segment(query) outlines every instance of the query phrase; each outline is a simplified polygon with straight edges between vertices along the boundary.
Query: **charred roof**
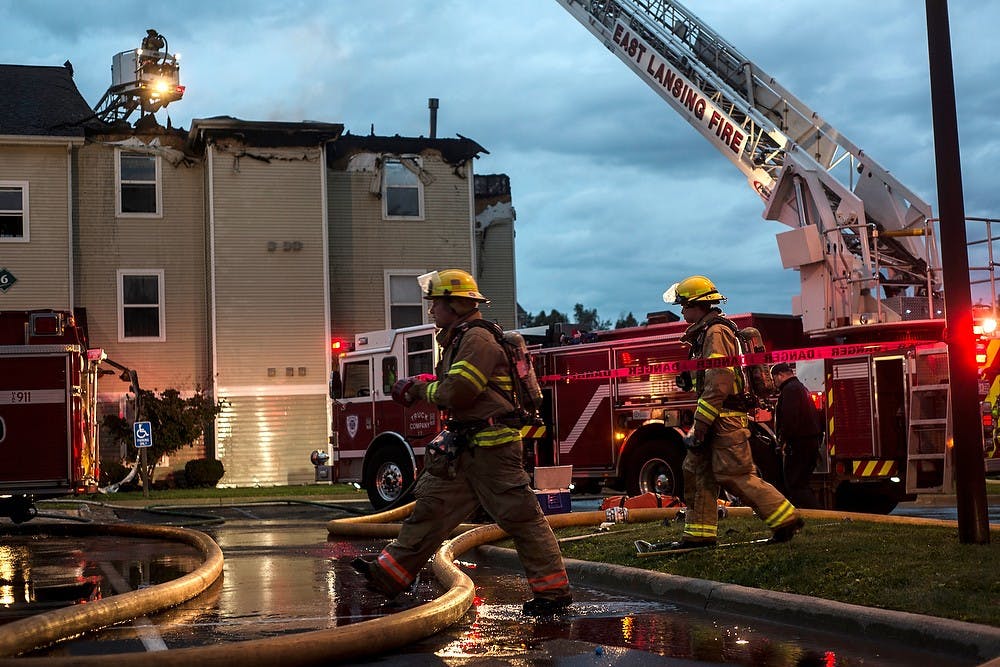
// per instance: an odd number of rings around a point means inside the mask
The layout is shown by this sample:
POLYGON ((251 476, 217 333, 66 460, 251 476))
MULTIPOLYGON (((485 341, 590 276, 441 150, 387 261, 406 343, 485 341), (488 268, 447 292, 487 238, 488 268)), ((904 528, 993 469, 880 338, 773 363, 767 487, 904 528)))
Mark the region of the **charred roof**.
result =
POLYGON ((316 146, 338 138, 343 130, 343 124, 311 121, 295 122, 271 121, 249 121, 227 116, 220 116, 210 118, 192 120, 188 143, 195 147, 202 147, 210 139, 216 140, 224 138, 237 139, 251 146, 268 147, 316 146))
POLYGON ((328 165, 332 167, 337 163, 342 163, 352 155, 361 152, 370 152, 397 155, 417 155, 426 150, 433 150, 439 152, 444 160, 453 166, 457 166, 482 154, 490 153, 476 142, 460 135, 455 138, 437 138, 366 135, 353 135, 348 132, 328 146, 328 165))

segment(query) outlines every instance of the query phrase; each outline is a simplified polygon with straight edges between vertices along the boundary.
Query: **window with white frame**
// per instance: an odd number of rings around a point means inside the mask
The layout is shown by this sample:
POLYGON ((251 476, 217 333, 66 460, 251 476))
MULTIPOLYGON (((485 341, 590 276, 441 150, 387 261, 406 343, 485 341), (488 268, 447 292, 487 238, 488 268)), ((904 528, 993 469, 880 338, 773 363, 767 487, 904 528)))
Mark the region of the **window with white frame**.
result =
POLYGON ((25 242, 29 240, 29 230, 28 183, 19 181, 0 181, 0 242, 25 242))
POLYGON ((415 157, 388 158, 383 158, 383 180, 382 191, 383 215, 384 219, 423 219, 423 185, 418 176, 421 166, 419 158, 415 157))
POLYGON ((162 270, 118 270, 118 337, 120 342, 165 341, 164 283, 162 270))
POLYGON ((388 328, 396 329, 424 323, 425 307, 421 298, 420 288, 416 278, 424 272, 418 271, 387 271, 385 275, 386 284, 387 322, 388 328))
POLYGON ((117 214, 122 217, 159 217, 161 212, 160 159, 156 155, 118 150, 116 164, 117 190, 117 214))

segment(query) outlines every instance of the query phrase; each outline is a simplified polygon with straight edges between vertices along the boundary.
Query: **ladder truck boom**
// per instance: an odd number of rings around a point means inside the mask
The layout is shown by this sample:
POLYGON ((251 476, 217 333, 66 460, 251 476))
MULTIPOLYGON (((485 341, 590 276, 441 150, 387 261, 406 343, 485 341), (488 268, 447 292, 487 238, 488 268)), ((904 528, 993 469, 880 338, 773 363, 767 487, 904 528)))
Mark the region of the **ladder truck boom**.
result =
POLYGON ((941 281, 937 248, 932 233, 930 206, 717 33, 675 0, 556 0, 740 170, 764 202, 763 218, 787 224, 792 230, 779 235, 778 243, 784 267, 799 269, 802 291, 795 308, 802 316, 806 332, 817 333, 844 326, 870 324, 913 318, 934 318, 940 308, 941 281))

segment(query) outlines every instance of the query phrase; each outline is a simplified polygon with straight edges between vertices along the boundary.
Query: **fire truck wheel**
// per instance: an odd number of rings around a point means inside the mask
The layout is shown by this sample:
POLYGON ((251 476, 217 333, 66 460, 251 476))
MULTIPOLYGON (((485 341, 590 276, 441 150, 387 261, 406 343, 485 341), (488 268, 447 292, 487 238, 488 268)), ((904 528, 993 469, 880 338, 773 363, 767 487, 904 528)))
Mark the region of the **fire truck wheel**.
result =
POLYGON ((397 446, 383 446, 373 453, 370 463, 367 467, 369 471, 364 483, 370 502, 375 510, 381 510, 399 501, 404 502, 401 498, 404 494, 410 492, 414 479, 414 472, 411 460, 407 453, 397 446))
POLYGON ((683 496, 683 476, 681 467, 685 453, 682 447, 678 447, 664 441, 647 441, 639 445, 628 457, 624 468, 626 493, 630 496, 640 495, 650 491, 666 495, 683 496))

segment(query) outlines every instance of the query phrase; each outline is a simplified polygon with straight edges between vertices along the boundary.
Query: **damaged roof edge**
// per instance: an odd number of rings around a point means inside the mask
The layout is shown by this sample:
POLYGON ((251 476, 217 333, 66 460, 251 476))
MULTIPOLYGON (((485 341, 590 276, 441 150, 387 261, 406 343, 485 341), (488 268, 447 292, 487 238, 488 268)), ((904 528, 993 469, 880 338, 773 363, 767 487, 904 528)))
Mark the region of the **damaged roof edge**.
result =
POLYGON ((348 132, 328 146, 328 165, 359 152, 365 151, 398 155, 409 154, 418 154, 427 149, 431 149, 440 152, 444 160, 453 166, 457 166, 482 154, 489 154, 489 151, 476 142, 459 134, 456 138, 438 138, 365 135, 354 135, 348 132))
POLYGON ((227 116, 221 116, 204 119, 193 119, 188 136, 188 144, 193 147, 205 144, 209 138, 219 138, 234 137, 239 138, 254 146, 278 147, 283 146, 307 146, 318 145, 337 139, 341 136, 344 128, 343 124, 311 121, 296 122, 274 121, 249 121, 227 116))

